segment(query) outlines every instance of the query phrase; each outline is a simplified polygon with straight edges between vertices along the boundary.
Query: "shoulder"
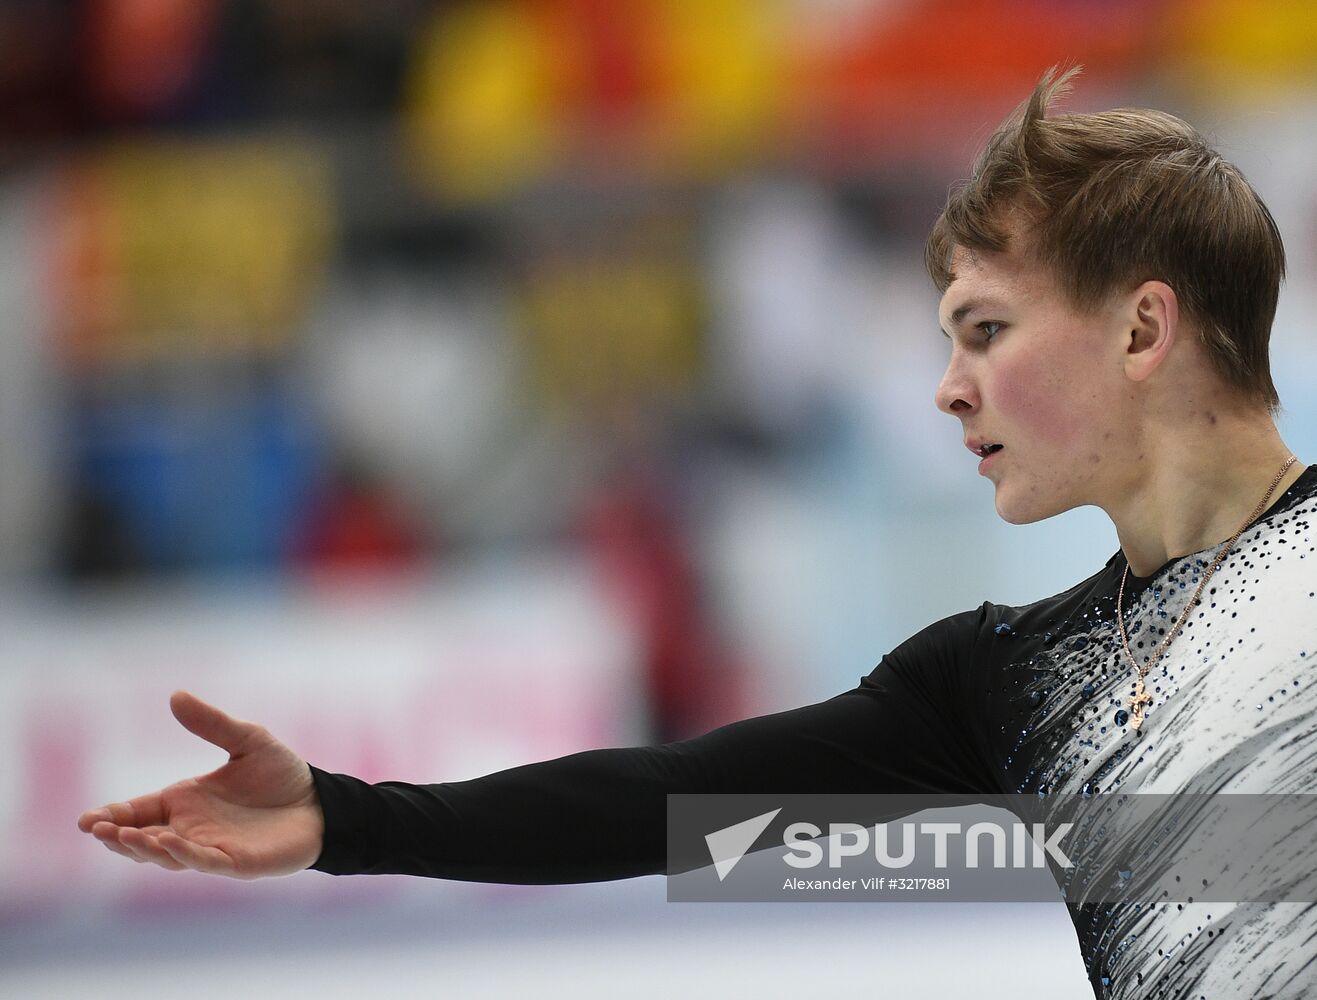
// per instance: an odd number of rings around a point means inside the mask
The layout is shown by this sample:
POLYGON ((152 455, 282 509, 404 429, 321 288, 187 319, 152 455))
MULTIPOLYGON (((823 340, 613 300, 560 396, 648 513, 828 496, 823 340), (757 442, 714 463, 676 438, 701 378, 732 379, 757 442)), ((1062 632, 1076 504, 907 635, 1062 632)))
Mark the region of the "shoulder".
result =
POLYGON ((935 653, 943 655, 972 652, 978 645, 1016 634, 1021 627, 1047 621, 1062 622, 1075 611, 1111 589, 1118 578, 1117 551, 1099 570, 1065 590, 1026 604, 1010 605, 986 600, 976 607, 951 614, 932 623, 915 633, 888 654, 935 653))
POLYGON ((1023 605, 988 604, 983 637, 989 636, 996 640, 1010 639, 1017 640, 1026 636, 1040 637, 1045 644, 1077 626, 1077 619, 1091 613, 1101 599, 1114 594, 1123 564, 1118 561, 1120 554, 1118 549, 1100 569, 1067 589, 1023 605))

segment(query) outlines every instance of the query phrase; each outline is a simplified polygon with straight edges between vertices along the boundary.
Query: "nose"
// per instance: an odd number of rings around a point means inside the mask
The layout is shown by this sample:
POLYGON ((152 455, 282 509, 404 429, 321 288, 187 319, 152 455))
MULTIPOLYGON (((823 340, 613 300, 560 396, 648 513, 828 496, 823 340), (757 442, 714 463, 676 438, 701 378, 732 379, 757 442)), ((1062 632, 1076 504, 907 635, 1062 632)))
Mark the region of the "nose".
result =
POLYGON ((958 350, 954 349, 946 370, 935 392, 935 403, 939 410, 950 415, 962 417, 979 406, 977 391, 963 364, 959 363, 959 358, 963 357, 958 350))

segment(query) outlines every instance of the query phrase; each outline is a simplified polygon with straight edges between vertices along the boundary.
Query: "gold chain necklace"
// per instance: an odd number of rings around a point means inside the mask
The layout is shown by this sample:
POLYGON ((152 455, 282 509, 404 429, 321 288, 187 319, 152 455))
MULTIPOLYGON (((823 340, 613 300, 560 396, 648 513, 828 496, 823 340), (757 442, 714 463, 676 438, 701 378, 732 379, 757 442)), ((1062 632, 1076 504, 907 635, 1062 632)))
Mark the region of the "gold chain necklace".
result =
POLYGON ((1125 653, 1136 670, 1136 682, 1133 695, 1126 702, 1133 712, 1130 722, 1133 729, 1138 732, 1144 720, 1143 706, 1152 702, 1152 697, 1145 688, 1144 677, 1152 665, 1158 661, 1193 609, 1199 602, 1203 590, 1220 563, 1231 550, 1241 534, 1261 514, 1283 476, 1297 460, 1296 456, 1291 455, 1276 476, 1266 494, 1216 557, 1174 626, 1148 661, 1141 668, 1136 662, 1130 648, 1121 610, 1123 606, 1123 593, 1129 570, 1128 559, 1122 577, 1117 600, 1116 615, 1125 653))

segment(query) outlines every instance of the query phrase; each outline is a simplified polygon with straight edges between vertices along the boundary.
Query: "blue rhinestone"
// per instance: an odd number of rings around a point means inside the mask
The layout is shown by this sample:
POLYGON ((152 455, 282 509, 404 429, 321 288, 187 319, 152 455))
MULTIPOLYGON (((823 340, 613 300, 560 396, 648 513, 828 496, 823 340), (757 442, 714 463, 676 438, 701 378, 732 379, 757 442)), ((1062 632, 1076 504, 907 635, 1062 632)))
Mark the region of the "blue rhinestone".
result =
POLYGON ((1041 702, 1043 697, 1042 692, 1038 691, 1030 692, 1029 699, 1030 704, 1035 707, 1042 703, 1041 702))
POLYGON ((1081 690, 1081 694, 1084 699, 1089 699, 1095 694, 1095 686, 1090 682, 1085 684, 1081 690))
POLYGON ((1076 637, 1073 641, 1072 645, 1074 650, 1081 650, 1087 647, 1088 643, 1088 639, 1084 637, 1076 637))
POLYGON ((1132 878, 1132 870, 1128 869, 1118 870, 1118 875, 1121 880, 1128 880, 1132 878))
POLYGON ((1123 709, 1119 709, 1115 714, 1114 721, 1117 726, 1124 726, 1127 722, 1129 717, 1127 711, 1123 709))
POLYGON ((1081 793, 1082 797, 1087 798, 1093 794, 1097 794, 1100 790, 1098 786, 1090 781, 1084 783, 1081 789, 1081 793))
POLYGON ((994 632, 999 635, 1008 635, 1013 634, 1013 628, 1007 623, 1003 622, 994 627, 994 632))

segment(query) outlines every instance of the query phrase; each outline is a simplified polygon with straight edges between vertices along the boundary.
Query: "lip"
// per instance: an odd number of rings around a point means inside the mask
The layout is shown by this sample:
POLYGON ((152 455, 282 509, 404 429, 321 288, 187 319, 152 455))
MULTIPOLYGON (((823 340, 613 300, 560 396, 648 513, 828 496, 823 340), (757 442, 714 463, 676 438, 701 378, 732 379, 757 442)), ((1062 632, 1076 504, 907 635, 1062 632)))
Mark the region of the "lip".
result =
POLYGON ((997 457, 1003 453, 1005 449, 1003 448, 990 454, 982 459, 978 466, 978 471, 980 475, 984 474, 987 468, 997 457))

